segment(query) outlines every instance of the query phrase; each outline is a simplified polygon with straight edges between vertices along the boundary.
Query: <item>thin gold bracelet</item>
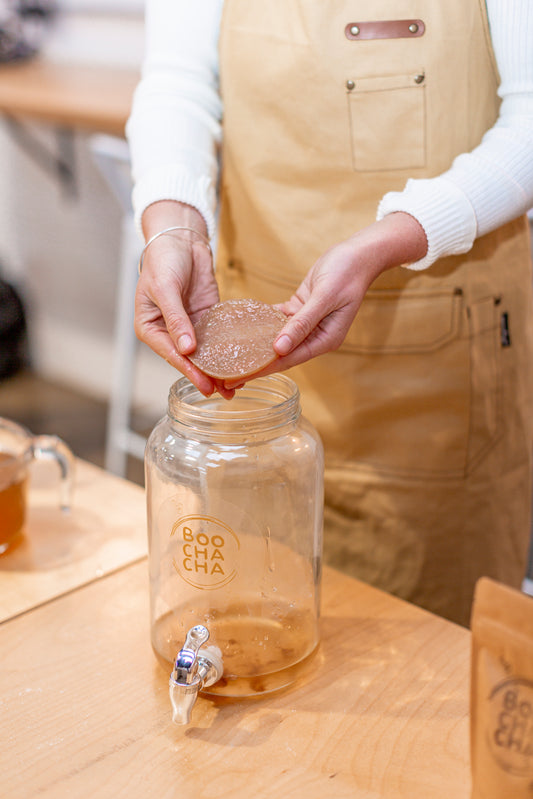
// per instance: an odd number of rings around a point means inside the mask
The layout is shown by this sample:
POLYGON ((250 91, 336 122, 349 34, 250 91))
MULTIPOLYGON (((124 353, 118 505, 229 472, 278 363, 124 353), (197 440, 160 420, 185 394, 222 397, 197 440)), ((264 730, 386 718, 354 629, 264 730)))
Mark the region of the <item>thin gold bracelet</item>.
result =
POLYGON ((212 250, 208 239, 198 231, 192 228, 184 226, 172 226, 156 233, 147 241, 141 253, 138 268, 139 275, 141 274, 146 251, 150 244, 159 237, 174 231, 182 230, 184 231, 188 231, 197 235, 207 247, 212 257, 212 250))

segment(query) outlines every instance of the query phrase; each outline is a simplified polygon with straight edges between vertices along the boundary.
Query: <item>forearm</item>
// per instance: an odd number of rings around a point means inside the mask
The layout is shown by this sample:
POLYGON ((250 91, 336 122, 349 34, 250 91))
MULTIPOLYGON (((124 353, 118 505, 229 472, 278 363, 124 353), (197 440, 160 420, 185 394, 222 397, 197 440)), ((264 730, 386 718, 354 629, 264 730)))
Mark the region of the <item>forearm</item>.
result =
POLYGON ((218 38, 222 0, 203 0, 202 4, 193 4, 184 0, 146 0, 145 51, 142 79, 135 93, 130 117, 127 126, 127 136, 130 147, 134 182, 133 203, 137 227, 141 229, 141 218, 147 206, 160 200, 182 201, 197 208, 204 218, 211 237, 215 230, 216 188, 218 177, 218 150, 220 145, 222 105, 218 91, 218 38))
POLYGON ((529 8, 529 0, 488 0, 487 4, 495 53, 501 77, 500 94, 502 101, 499 118, 496 123, 485 135, 480 145, 471 152, 460 155, 446 173, 433 179, 408 181, 404 191, 390 193, 383 198, 378 211, 378 219, 394 211, 403 211, 416 217, 426 232, 428 243, 427 256, 412 267, 424 269, 440 257, 467 252, 477 237, 489 232, 528 210, 533 204, 533 163, 531 156, 533 145, 533 63, 530 56, 530 44, 533 39, 533 16, 529 8))
POLYGON ((381 273, 395 267, 406 265, 419 261, 424 258, 427 252, 427 240, 424 229, 416 219, 409 214, 401 212, 395 212, 388 215, 381 220, 359 231, 349 238, 346 243, 352 249, 352 258, 354 266, 354 279, 358 279, 358 275, 363 276, 363 286, 365 291, 381 273))
POLYGON ((299 364, 311 358, 337 349, 342 343, 368 289, 379 275, 389 269, 416 261, 424 257, 427 246, 425 234, 419 223, 410 215, 403 213, 392 213, 382 220, 364 228, 328 250, 317 260, 291 298, 278 307, 289 317, 287 323, 274 343, 274 347, 281 359, 273 368, 284 370, 299 364))

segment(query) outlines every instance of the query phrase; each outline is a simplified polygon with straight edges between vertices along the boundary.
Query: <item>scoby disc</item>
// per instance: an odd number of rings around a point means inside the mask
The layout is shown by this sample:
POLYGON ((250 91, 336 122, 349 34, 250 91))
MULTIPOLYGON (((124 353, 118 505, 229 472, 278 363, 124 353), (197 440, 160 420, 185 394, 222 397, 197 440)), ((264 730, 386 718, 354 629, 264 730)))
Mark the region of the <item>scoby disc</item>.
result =
POLYGON ((285 315, 271 306, 251 299, 237 299, 219 303, 211 307, 200 319, 195 326, 197 341, 197 349, 188 357, 205 374, 218 379, 236 379, 245 378, 259 371, 274 361, 277 356, 273 348, 273 342, 288 319, 285 315))

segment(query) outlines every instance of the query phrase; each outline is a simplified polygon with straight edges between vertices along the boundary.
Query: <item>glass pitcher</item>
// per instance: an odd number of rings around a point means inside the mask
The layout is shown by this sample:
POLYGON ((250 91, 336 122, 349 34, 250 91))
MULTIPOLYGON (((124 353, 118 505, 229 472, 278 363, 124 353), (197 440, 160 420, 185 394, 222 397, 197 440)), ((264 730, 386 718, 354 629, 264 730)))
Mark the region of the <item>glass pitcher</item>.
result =
POLYGON ((168 415, 159 422, 148 439, 145 461, 148 515, 152 646, 161 663, 174 666, 173 682, 191 685, 192 704, 198 691, 227 696, 251 696, 277 690, 293 682, 319 643, 318 626, 322 547, 323 485, 323 448, 317 432, 301 414, 298 387, 287 376, 277 375, 252 380, 230 402, 217 395, 206 399, 185 377, 170 388, 168 415), (200 681, 187 670, 189 661, 198 669, 212 673, 200 681))
POLYGON ((27 512, 29 473, 31 463, 37 460, 55 460, 59 468, 60 476, 60 508, 65 511, 69 510, 71 499, 75 461, 74 456, 67 444, 56 435, 34 435, 25 427, 9 419, 0 417, 0 554, 6 552, 20 539, 24 532, 27 512))

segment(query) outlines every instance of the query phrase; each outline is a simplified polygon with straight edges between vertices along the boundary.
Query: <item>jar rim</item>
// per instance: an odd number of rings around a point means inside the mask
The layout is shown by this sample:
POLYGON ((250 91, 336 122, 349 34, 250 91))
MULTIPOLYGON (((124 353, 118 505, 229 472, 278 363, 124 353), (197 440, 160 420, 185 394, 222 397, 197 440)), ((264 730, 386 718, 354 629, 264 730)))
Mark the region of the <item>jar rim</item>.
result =
POLYGON ((185 377, 180 378, 170 387, 168 400, 169 414, 174 420, 190 424, 208 425, 219 424, 232 426, 241 425, 251 425, 271 429, 297 419, 300 414, 300 394, 297 384, 290 378, 281 373, 253 379, 246 383, 244 387, 238 390, 239 399, 251 402, 251 408, 244 408, 241 401, 238 408, 231 408, 231 402, 218 395, 206 397, 185 377))

